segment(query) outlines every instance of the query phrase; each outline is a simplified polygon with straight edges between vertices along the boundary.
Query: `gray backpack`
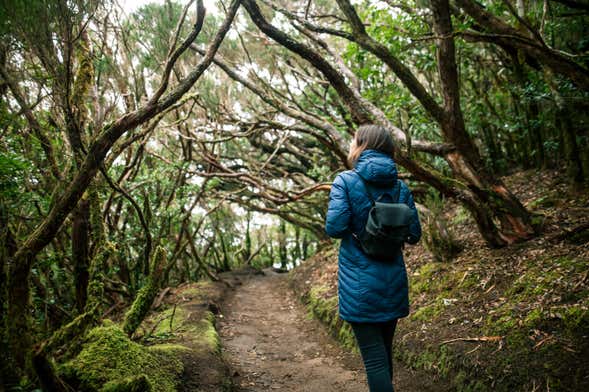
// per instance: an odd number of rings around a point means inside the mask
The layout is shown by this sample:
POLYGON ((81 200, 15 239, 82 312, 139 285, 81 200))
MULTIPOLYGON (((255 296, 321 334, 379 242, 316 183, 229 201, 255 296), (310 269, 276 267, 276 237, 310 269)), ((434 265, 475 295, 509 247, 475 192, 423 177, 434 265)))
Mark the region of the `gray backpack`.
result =
POLYGON ((354 238, 358 240, 361 248, 365 254, 376 260, 386 262, 391 262, 395 261, 402 250, 405 242, 409 236, 409 228, 413 214, 411 208, 403 203, 399 203, 401 183, 398 179, 393 190, 397 194, 393 198, 393 202, 383 202, 379 201, 382 196, 375 200, 366 181, 358 174, 363 183, 372 204, 364 230, 359 234, 353 233, 354 238))

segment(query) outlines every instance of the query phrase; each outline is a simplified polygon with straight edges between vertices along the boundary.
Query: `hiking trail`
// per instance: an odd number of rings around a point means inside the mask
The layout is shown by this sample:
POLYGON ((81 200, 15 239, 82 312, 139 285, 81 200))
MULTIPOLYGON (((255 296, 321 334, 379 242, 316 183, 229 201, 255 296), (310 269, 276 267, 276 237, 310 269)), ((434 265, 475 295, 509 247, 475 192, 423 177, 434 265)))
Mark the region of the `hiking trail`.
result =
MULTIPOLYGON (((266 269, 264 274, 252 274, 241 276, 239 282, 227 296, 217 319, 225 358, 229 364, 235 390, 241 392, 253 392, 275 390, 309 392, 364 392, 368 390, 362 363, 359 355, 344 351, 317 320, 310 319, 304 306, 298 302, 287 283, 287 274, 279 274, 266 269)), ((411 370, 404 368, 397 361, 394 365, 394 380, 396 391, 433 391, 436 386, 428 384, 411 370)))

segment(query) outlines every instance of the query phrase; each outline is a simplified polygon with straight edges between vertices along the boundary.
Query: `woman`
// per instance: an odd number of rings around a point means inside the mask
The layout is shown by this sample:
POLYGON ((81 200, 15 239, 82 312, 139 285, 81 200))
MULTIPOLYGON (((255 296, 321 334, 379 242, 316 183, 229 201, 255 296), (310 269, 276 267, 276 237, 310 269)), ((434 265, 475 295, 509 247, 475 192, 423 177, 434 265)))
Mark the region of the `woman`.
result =
POLYGON ((359 127, 351 144, 348 158, 354 169, 342 172, 335 178, 330 193, 326 224, 326 232, 330 237, 342 239, 339 254, 338 288, 340 317, 350 323, 359 346, 367 374, 370 392, 393 392, 392 377, 392 342, 397 320, 409 314, 407 274, 401 252, 393 262, 384 262, 372 259, 363 252, 355 234, 362 232, 368 218, 368 212, 372 204, 369 194, 382 201, 398 202, 392 198, 399 194, 399 203, 404 203, 412 209, 413 215, 410 227, 410 234, 406 241, 411 244, 417 243, 421 236, 421 227, 411 192, 403 182, 397 179, 397 170, 393 158, 394 144, 390 132, 378 125, 364 125, 359 127))

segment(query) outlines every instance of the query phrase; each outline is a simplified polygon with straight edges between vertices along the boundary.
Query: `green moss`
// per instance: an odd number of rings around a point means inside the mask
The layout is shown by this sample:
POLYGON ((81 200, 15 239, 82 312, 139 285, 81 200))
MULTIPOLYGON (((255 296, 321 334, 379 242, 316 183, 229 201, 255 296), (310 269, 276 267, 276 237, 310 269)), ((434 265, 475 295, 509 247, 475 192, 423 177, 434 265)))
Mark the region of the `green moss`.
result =
POLYGON ((556 259, 546 258, 534 258, 528 261, 525 272, 513 282, 505 294, 509 300, 496 309, 493 316, 487 318, 485 331, 489 332, 510 333, 512 328, 520 328, 524 329, 550 327, 554 328, 560 323, 564 328, 557 328, 571 334, 581 334, 588 320, 586 303, 589 298, 589 290, 580 287, 572 289, 571 276, 579 276, 589 267, 587 262, 572 258, 561 257, 556 259), (532 304, 543 303, 543 298, 559 296, 560 300, 544 308, 536 307, 526 313, 522 313, 518 308, 525 304, 532 304))
POLYGON ((353 351, 357 351, 357 347, 355 337, 352 329, 349 323, 343 322, 342 326, 339 330, 338 336, 338 340, 342 343, 343 346, 353 351))
POLYGON ((467 209, 462 206, 459 206, 456 211, 456 214, 452 220, 453 225, 458 225, 462 223, 464 223, 468 221, 470 217, 470 215, 467 209))
POLYGON ((203 311, 201 318, 197 322, 192 318, 195 314, 182 307, 176 307, 176 309, 172 308, 166 309, 157 316, 157 325, 150 340, 173 338, 176 336, 182 336, 183 341, 192 343, 207 350, 218 353, 221 351, 221 343, 220 338, 215 327, 215 317, 213 313, 209 311, 203 311))
MULTIPOLYGON (((199 287, 192 286, 182 289, 178 294, 182 296, 183 297, 187 297, 192 299, 196 298, 200 298, 203 296, 203 292, 201 288, 201 284, 199 284, 199 287)), ((202 285, 206 285, 204 284, 209 282, 202 282, 202 285)))
POLYGON ((149 310, 158 291, 158 286, 149 278, 147 282, 139 291, 130 309, 126 314, 123 329, 129 336, 132 335, 141 323, 149 310))
POLYGON ((481 392, 488 391, 491 389, 480 380, 472 380, 471 376, 467 372, 461 371, 453 378, 453 383, 457 391, 464 392, 481 392))
POLYGON ((147 280, 146 284, 139 291, 131 307, 125 316, 125 320, 123 325, 123 329, 130 337, 142 322, 147 314, 158 292, 162 275, 162 270, 166 263, 166 255, 165 251, 162 247, 158 246, 155 251, 151 261, 151 273, 147 280))
POLYGON ((148 378, 144 375, 139 376, 131 377, 125 379, 121 381, 109 382, 102 388, 100 392, 149 392, 153 390, 150 382, 148 378))
POLYGON ((412 274, 410 281, 410 296, 418 296, 423 293, 438 293, 451 290, 456 289, 458 285, 458 278, 457 273, 451 271, 446 264, 435 262, 430 262, 422 266, 412 274))
POLYGON ((571 334, 576 332, 580 334, 585 335, 589 334, 589 311, 588 306, 578 305, 567 308, 564 312, 563 317, 563 322, 566 328, 571 334))
POLYGON ((153 333, 156 335, 164 335, 168 336, 171 334, 178 332, 180 333, 185 332, 192 332, 192 326, 185 321, 189 313, 184 308, 180 307, 169 308, 161 312, 157 315, 157 326, 153 333))
POLYGON ((430 321, 434 318, 439 316, 442 312, 443 308, 443 303, 440 301, 435 301, 435 302, 425 306, 420 307, 416 311, 411 314, 411 318, 414 320, 423 321, 430 321))
POLYGON ((309 310, 311 316, 316 318, 326 325, 332 336, 338 340, 342 346, 349 350, 353 351, 357 350, 355 339, 350 325, 339 317, 338 300, 337 295, 330 296, 329 289, 323 286, 316 286, 311 288, 305 297, 305 301, 309 310))
POLYGON ((200 343, 210 350, 217 353, 221 353, 221 341, 214 324, 215 320, 214 314, 208 310, 205 315, 196 325, 196 337, 200 343))
POLYGON ((418 352, 410 350, 402 343, 397 342, 394 352, 394 357, 412 368, 426 370, 435 372, 445 376, 451 368, 451 354, 446 346, 436 347, 429 347, 418 352))
MULTIPOLYGON (((548 385, 551 390, 583 390, 586 382, 583 373, 577 374, 571 364, 581 361, 587 351, 584 338, 589 332, 589 291, 580 283, 589 266, 587 261, 569 257, 555 258, 541 255, 527 259, 512 282, 508 282, 504 291, 481 326, 470 331, 473 336, 505 336, 500 351, 493 344, 483 344, 477 353, 465 356, 464 351, 470 346, 454 345, 421 344, 417 350, 411 340, 409 345, 397 341, 396 356, 409 366, 433 372, 451 382, 455 391, 496 391, 529 390, 538 385, 548 385), (480 367, 479 357, 492 354, 494 361, 485 361, 484 367, 480 367), (571 341, 579 344, 571 346, 571 341)), ((482 279, 488 282, 487 276, 481 276, 482 272, 465 265, 434 263, 423 264, 410 278, 410 296, 427 301, 410 316, 411 328, 419 328, 418 323, 433 323, 452 309, 443 306, 443 298, 463 298, 467 296, 481 297, 480 288, 482 279)))
POLYGON ((535 325, 540 322, 543 318, 545 318, 544 312, 539 308, 530 311, 524 321, 527 326, 531 326, 535 325))
POLYGON ((107 386, 112 390, 127 379, 145 375, 154 391, 175 391, 183 370, 182 362, 178 358, 178 352, 186 349, 179 346, 146 347, 131 341, 120 327, 111 323, 106 323, 102 326, 97 327, 89 331, 86 337, 86 341, 80 353, 74 358, 60 367, 60 372, 64 378, 79 386, 79 389, 86 391, 98 391, 107 386))
POLYGON ((535 199, 528 203, 528 208, 532 210, 535 210, 541 208, 548 208, 556 206, 557 200, 554 196, 555 195, 548 194, 535 199))
POLYGON ((84 335, 85 331, 91 326, 96 324, 98 317, 97 311, 100 305, 96 304, 93 308, 78 316, 73 320, 56 331, 46 342, 42 347, 44 352, 50 352, 62 346, 67 344, 69 349, 75 349, 72 345, 79 337, 84 335))

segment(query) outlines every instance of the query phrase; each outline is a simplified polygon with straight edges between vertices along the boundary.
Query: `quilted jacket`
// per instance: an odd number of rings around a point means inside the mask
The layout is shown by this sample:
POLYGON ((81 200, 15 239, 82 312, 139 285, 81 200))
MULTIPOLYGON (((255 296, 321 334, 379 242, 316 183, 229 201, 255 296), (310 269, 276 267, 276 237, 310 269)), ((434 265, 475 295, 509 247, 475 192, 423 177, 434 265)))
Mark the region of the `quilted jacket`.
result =
POLYGON ((414 212, 414 218, 410 227, 411 234, 407 242, 411 244, 418 242, 421 236, 421 227, 411 191, 402 181, 397 181, 397 169, 392 157, 375 150, 365 150, 360 156, 354 169, 339 173, 333 183, 330 194, 325 230, 330 237, 342 239, 339 251, 338 290, 340 318, 350 322, 383 322, 407 316, 409 311, 407 274, 402 254, 393 262, 382 262, 372 259, 363 252, 353 235, 361 232, 365 226, 371 204, 365 186, 358 175, 366 180, 374 199, 381 197, 381 201, 391 201, 397 190, 396 186, 400 186, 399 202, 406 203, 414 212))

